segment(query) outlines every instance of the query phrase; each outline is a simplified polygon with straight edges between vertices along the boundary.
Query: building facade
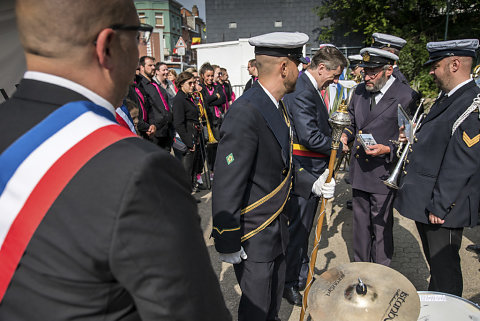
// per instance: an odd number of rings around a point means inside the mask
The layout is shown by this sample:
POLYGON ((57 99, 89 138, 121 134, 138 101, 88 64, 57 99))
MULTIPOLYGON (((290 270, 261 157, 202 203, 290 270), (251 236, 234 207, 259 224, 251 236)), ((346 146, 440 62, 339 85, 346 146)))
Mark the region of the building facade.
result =
POLYGON ((182 22, 182 37, 187 47, 183 59, 184 62, 191 65, 196 65, 197 59, 196 50, 192 50, 191 46, 200 44, 205 43, 206 39, 206 27, 204 22, 199 16, 198 7, 194 5, 191 11, 185 8, 181 8, 182 22))
POLYGON ((140 22, 152 25, 154 28, 149 44, 139 46, 141 56, 146 55, 155 57, 157 61, 171 60, 174 55, 173 50, 178 40, 182 34, 182 19, 181 12, 182 4, 173 0, 150 0, 140 1, 134 0, 140 22))

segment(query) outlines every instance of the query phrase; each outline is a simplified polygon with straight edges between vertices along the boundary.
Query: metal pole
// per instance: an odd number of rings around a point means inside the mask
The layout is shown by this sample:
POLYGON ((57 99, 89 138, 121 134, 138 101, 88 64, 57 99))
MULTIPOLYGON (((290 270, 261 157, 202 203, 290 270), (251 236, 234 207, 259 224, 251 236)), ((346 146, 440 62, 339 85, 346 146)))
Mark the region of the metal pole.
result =
POLYGON ((447 5, 446 20, 445 31, 444 38, 445 42, 447 40, 448 30, 449 17, 450 5, 450 0, 447 0, 447 5))

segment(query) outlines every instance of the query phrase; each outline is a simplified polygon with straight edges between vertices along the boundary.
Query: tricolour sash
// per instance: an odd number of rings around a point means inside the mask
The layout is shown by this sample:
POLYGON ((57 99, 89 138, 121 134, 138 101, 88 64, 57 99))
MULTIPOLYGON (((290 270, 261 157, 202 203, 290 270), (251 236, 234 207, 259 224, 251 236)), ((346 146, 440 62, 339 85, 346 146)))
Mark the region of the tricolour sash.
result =
POLYGON ((21 258, 30 240, 40 223, 55 200, 72 178, 91 158, 110 145, 124 138, 135 136, 131 131, 118 125, 115 121, 115 116, 104 108, 87 101, 65 104, 19 138, 0 155, 0 302, 1 302, 21 258))

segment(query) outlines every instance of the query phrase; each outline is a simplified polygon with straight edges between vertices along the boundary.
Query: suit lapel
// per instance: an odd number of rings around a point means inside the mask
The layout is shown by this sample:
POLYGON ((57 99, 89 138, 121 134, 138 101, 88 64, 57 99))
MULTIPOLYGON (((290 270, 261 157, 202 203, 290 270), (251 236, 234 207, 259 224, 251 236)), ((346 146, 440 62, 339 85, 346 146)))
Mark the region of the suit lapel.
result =
POLYGON ((320 97, 319 92, 315 86, 314 88, 314 86, 308 77, 304 72, 299 79, 304 83, 306 89, 312 92, 312 93, 315 98, 315 105, 316 105, 319 112, 326 119, 328 119, 328 111, 326 106, 322 98, 320 97))
POLYGON ((282 115, 281 110, 279 110, 271 100, 270 98, 258 84, 254 85, 255 91, 252 91, 252 94, 262 99, 257 103, 252 105, 261 113, 267 124, 270 129, 274 135, 282 150, 282 158, 286 165, 288 164, 290 149, 290 138, 289 129, 282 115))
MULTIPOLYGON (((362 127, 366 126, 375 119, 393 106, 395 101, 398 85, 400 82, 397 78, 381 99, 376 105, 373 110, 369 112, 367 117, 362 127)), ((368 99, 368 107, 370 104, 370 95, 367 95, 368 99)))
POLYGON ((454 101, 466 91, 475 85, 474 81, 472 80, 460 88, 451 96, 445 97, 443 100, 437 99, 434 104, 425 118, 424 122, 427 122, 441 114, 451 105, 453 101, 454 101))

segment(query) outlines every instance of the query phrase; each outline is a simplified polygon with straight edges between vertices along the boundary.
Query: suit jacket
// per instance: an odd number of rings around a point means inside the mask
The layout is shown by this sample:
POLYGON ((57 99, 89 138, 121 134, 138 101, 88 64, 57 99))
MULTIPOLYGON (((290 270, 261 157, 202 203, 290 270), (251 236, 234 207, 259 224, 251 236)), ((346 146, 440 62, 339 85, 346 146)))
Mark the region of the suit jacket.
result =
POLYGON ((480 199, 480 146, 478 142, 480 130, 480 122, 477 108, 456 130, 452 136, 451 131, 455 122, 464 111, 471 105, 474 98, 479 94, 480 90, 472 80, 460 88, 451 96, 445 99, 437 100, 417 131, 400 180, 397 197, 393 206, 404 216, 423 223, 428 223, 428 217, 429 211, 446 221, 442 226, 455 228, 476 225, 478 220, 478 211, 480 199))
POLYGON ((293 131, 293 138, 294 142, 302 145, 311 151, 326 155, 326 157, 313 157, 299 156, 295 155, 294 157, 304 169, 308 171, 318 178, 328 166, 330 151, 331 153, 331 134, 332 130, 328 121, 329 115, 326 107, 317 90, 304 72, 297 81, 295 92, 288 94, 283 98, 290 117, 293 131))
POLYGON ((174 136, 173 117, 172 113, 171 106, 168 101, 168 95, 164 88, 160 85, 157 85, 160 91, 164 98, 165 102, 161 99, 156 87, 144 77, 142 77, 142 86, 144 89, 146 94, 149 98, 150 104, 152 107, 155 123, 157 129, 154 135, 159 138, 169 137, 173 138, 174 136), (166 108, 165 103, 168 105, 169 111, 166 108))
POLYGON ((349 109, 352 125, 344 129, 349 141, 355 140, 352 149, 350 167, 350 178, 353 188, 371 193, 384 194, 388 194, 391 189, 382 182, 390 176, 390 172, 394 164, 396 148, 390 141, 398 139, 399 132, 398 119, 397 115, 398 111, 398 104, 405 106, 409 105, 412 99, 416 99, 417 95, 409 86, 397 79, 393 83, 382 98, 370 112, 370 108, 371 94, 365 88, 365 82, 358 85, 355 91, 350 104, 349 109), (389 146, 391 150, 389 154, 382 155, 375 157, 367 155, 364 149, 356 137, 358 133, 372 134, 377 143, 389 146))
POLYGON ((398 67, 394 67, 396 68, 393 68, 393 71, 392 75, 396 78, 400 80, 402 82, 408 85, 409 85, 409 83, 407 79, 403 74, 398 67))
MULTIPOLYGON (((265 262, 271 261, 286 250, 288 240, 287 217, 282 213, 261 232, 241 243, 240 239, 244 232, 245 221, 251 220, 250 216, 240 214, 242 209, 255 202, 271 192, 281 183, 287 173, 290 166, 290 141, 289 130, 281 114, 275 105, 259 85, 255 84, 251 89, 234 102, 228 111, 220 131, 221 137, 218 147, 215 164, 212 202, 213 226, 223 232, 219 233, 214 232, 216 250, 222 253, 232 253, 240 250, 241 245, 245 250, 250 261, 265 262), (263 109, 262 114, 255 105, 263 109)), ((314 178, 306 175, 307 171, 300 171, 302 176, 298 176, 295 181, 295 187, 299 194, 309 198, 314 178)))
MULTIPOLYGON (((111 145, 93 158, 74 176, 49 209, 29 243, 0 306, 0 320, 187 320, 193 317, 205 320, 231 320, 225 306, 216 276, 212 269, 200 227, 195 200, 191 197, 189 183, 180 163, 153 144, 139 138, 127 138, 111 145)), ((68 102, 88 99, 66 88, 38 81, 24 79, 12 98, 0 106, 0 152, 4 151, 9 145, 60 106, 68 102)))
POLYGON ((193 147, 199 134, 199 132, 196 127, 196 125, 199 129, 199 112, 198 108, 182 90, 180 89, 175 97, 173 101, 173 120, 175 129, 178 134, 183 142, 189 149, 193 148, 193 147))

